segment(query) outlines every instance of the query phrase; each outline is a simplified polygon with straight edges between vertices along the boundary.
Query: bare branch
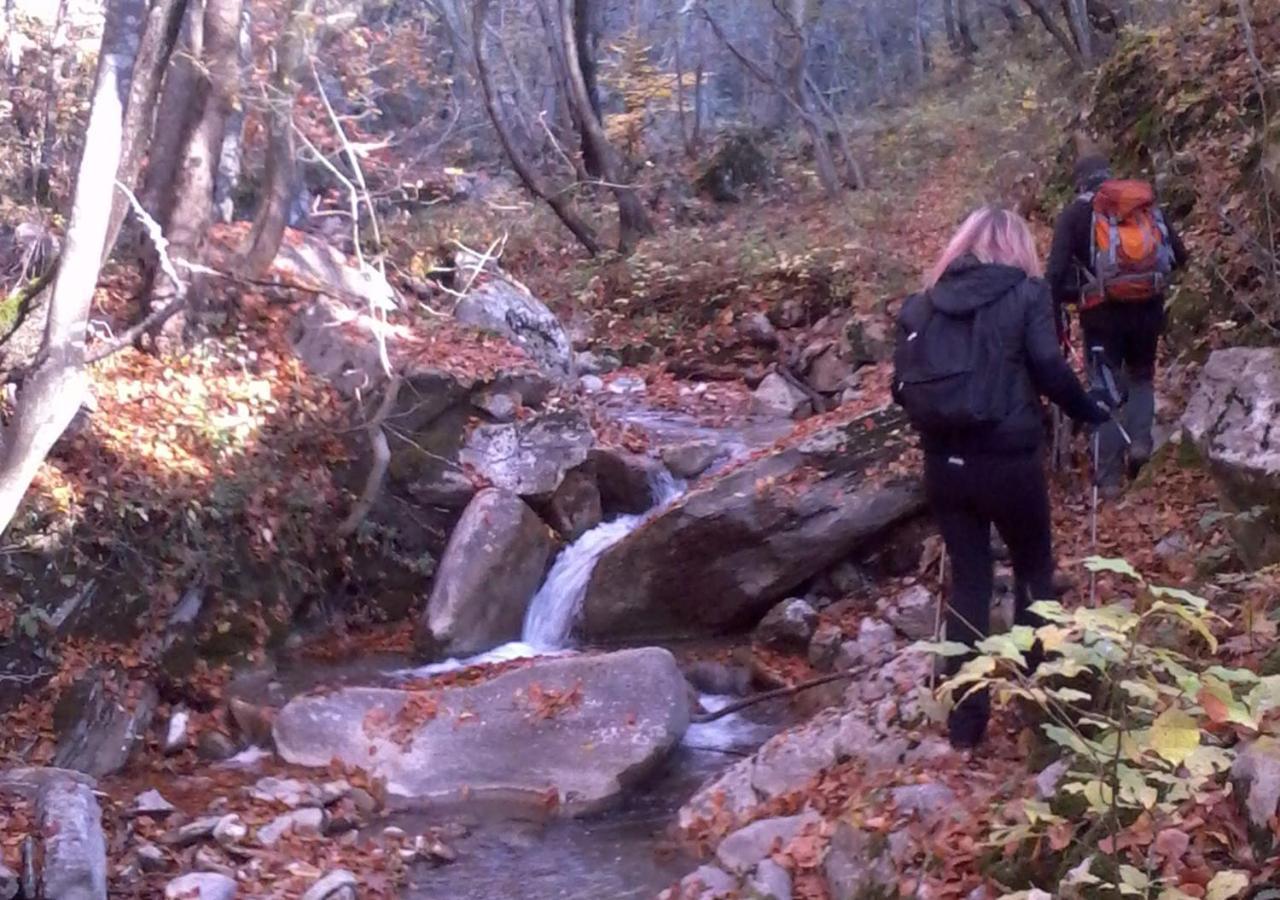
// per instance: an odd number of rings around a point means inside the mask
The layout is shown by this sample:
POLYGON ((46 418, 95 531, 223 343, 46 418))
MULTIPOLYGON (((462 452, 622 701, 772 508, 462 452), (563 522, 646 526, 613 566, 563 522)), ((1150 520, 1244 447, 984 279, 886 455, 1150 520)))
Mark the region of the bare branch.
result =
POLYGON ((337 534, 341 537, 346 537, 354 533, 373 507, 382 486, 390 459, 389 447, 383 426, 394 407, 399 395, 402 379, 397 373, 391 377, 379 407, 367 427, 373 454, 369 473, 362 494, 347 517, 337 528, 337 534))

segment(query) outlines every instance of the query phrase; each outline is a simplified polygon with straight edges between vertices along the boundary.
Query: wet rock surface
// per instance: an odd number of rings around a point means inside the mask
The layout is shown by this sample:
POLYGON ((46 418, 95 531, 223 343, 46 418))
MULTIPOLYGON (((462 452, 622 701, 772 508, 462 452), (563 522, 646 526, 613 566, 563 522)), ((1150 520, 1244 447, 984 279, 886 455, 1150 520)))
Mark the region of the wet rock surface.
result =
POLYGON ((643 649, 600 655, 544 660, 473 686, 423 693, 389 689, 353 688, 292 700, 279 714, 275 727, 277 746, 287 762, 309 766, 327 766, 334 759, 361 766, 386 781, 388 794, 401 805, 420 806, 463 801, 548 809, 548 805, 566 815, 586 814, 604 807, 664 759, 690 724, 687 684, 667 650, 643 649))
POLYGON ((529 506, 518 497, 501 489, 488 489, 479 493, 467 508, 454 531, 442 559, 415 639, 419 650, 433 658, 472 656, 519 637, 529 603, 545 576, 555 546, 548 529, 529 506))

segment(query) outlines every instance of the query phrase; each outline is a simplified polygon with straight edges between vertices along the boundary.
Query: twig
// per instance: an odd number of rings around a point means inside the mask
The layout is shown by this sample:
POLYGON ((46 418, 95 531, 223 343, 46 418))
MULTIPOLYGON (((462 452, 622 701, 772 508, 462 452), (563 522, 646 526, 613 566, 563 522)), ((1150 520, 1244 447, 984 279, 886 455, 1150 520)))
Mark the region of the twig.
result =
POLYGON ((354 533, 371 509, 381 489, 390 459, 389 447, 383 425, 397 401, 402 380, 401 375, 397 374, 391 378, 378 409, 367 427, 373 452, 373 458, 363 492, 346 519, 338 526, 337 533, 340 537, 346 537, 354 533))
POLYGON ((717 720, 744 709, 766 701, 792 696, 809 689, 837 681, 853 678, 863 674, 863 670, 859 668, 816 678, 792 686, 759 693, 730 704, 716 711, 692 716, 690 720, 693 724, 705 724, 717 720))

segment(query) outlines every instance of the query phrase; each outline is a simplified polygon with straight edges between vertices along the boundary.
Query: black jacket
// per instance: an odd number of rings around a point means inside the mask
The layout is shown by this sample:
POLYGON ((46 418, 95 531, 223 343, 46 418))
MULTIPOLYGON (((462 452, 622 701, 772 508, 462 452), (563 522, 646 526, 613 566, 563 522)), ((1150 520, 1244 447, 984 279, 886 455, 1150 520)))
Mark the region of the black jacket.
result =
POLYGON ((1028 277, 1022 269, 1001 265, 981 263, 970 255, 954 262, 928 296, 935 309, 954 314, 972 311, 991 304, 998 304, 995 320, 1008 360, 1008 369, 1021 375, 1008 383, 1010 413, 998 426, 971 432, 923 433, 922 443, 926 453, 952 455, 1029 452, 1041 447, 1044 437, 1044 418, 1040 395, 1047 396, 1075 420, 1097 424, 1107 419, 1107 415, 1091 400, 1062 355, 1055 332, 1049 289, 1043 280, 1028 277))
MULTIPOLYGON (((1057 221, 1047 267, 1046 277, 1052 292, 1054 307, 1059 322, 1062 306, 1078 301, 1083 284, 1082 272, 1087 271, 1092 264, 1091 254, 1093 221, 1091 200, 1083 196, 1077 198, 1064 209, 1057 221)), ((1175 269, 1183 267, 1188 259, 1187 251, 1173 224, 1166 215, 1165 220, 1168 228, 1175 269)), ((1163 307, 1163 297, 1156 297, 1150 303, 1163 307)))

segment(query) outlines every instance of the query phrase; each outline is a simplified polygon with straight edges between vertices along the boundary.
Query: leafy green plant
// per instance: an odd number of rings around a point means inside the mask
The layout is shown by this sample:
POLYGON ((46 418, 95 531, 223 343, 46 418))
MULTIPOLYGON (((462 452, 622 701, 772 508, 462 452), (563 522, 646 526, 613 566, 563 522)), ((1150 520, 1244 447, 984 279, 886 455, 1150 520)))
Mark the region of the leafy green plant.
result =
MULTIPOLYGON (((1215 665, 1168 646, 1167 627, 1171 622, 1211 655, 1218 649, 1213 627, 1223 621, 1202 598, 1186 590, 1151 584, 1123 560, 1093 558, 1085 562, 1090 571, 1121 577, 1135 588, 1133 599, 1099 607, 1068 609, 1056 602, 1040 602, 1031 607, 1047 623, 1040 628, 1018 627, 970 646, 954 641, 918 644, 916 649, 949 657, 971 656, 941 690, 956 701, 974 691, 989 690, 996 704, 1028 703, 1043 716, 1042 730, 1068 766, 1052 801, 1026 800, 1021 805, 1021 820, 991 833, 993 845, 1034 844, 1056 830, 1058 843, 1074 849, 1063 860, 1058 883, 1082 897, 1136 896, 1175 900, 1188 896, 1158 875, 1149 852, 1144 866, 1141 854, 1117 852, 1118 837, 1144 814, 1158 825, 1173 824, 1186 804, 1211 800, 1235 760, 1231 744, 1237 732, 1258 732, 1269 713, 1280 708, 1280 676, 1263 677, 1246 670, 1215 665), (1027 655, 1038 640, 1049 658, 1031 674, 1026 673, 1027 655)), ((1206 895, 1224 900, 1242 893, 1250 882, 1243 872, 1220 872, 1206 895)))

